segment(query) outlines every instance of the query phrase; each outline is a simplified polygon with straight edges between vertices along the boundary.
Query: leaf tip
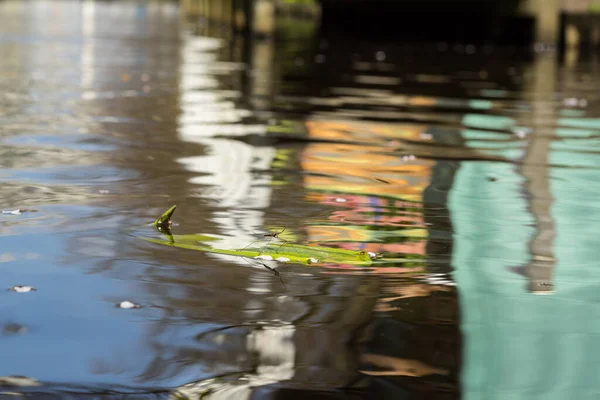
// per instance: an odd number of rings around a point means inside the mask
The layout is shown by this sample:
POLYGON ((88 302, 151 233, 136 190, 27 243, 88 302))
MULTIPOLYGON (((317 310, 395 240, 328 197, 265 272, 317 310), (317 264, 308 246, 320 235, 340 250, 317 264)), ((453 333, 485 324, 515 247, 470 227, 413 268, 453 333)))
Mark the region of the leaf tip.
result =
POLYGON ((168 232, 170 230, 171 224, 171 218, 177 206, 175 204, 166 211, 154 222, 154 226, 159 230, 164 230, 168 232))

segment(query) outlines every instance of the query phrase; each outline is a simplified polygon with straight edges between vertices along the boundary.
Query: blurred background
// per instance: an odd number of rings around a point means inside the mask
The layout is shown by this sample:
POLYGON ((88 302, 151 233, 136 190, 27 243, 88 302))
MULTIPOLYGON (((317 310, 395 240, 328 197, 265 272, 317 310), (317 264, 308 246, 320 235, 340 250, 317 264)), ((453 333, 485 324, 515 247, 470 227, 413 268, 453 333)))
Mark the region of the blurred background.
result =
POLYGON ((283 399, 598 399, 599 392, 597 241, 600 120, 600 2, 595 0, 488 0, 436 1, 332 0, 30 1, 0 0, 0 280, 8 290, 0 291, 0 393, 63 398, 283 399), (175 233, 211 235, 235 249, 284 229, 289 242, 383 253, 383 258, 369 267, 329 263, 314 265, 279 264, 279 276, 249 260, 157 245, 139 238, 160 236, 148 224, 175 203, 175 233), (122 308, 123 300, 140 306, 122 308))

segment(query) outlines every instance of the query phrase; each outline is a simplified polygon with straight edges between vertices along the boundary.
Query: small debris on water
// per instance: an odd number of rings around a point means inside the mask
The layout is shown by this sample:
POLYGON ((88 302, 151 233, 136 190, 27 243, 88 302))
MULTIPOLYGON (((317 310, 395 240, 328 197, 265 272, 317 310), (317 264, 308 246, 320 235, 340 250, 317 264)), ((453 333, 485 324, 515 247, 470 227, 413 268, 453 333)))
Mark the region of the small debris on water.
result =
POLYGON ((109 194, 110 192, 110 190, 105 189, 102 189, 98 190, 98 193, 101 194, 109 194))
POLYGON ((429 140, 433 139, 433 135, 429 133, 424 132, 420 134, 420 138, 424 140, 429 140))
POLYGON ((5 335, 14 335, 23 334, 27 332, 28 331, 27 327, 17 323, 6 323, 2 328, 2 333, 5 335))
POLYGON ((290 260, 289 258, 285 257, 278 257, 274 260, 281 262, 289 262, 290 260))
POLYGON ((497 181, 497 178, 495 177, 488 177, 487 180, 491 182, 493 182, 497 181))
POLYGON ((368 256, 372 259, 374 259, 378 258, 378 254, 374 252, 367 252, 368 256))
POLYGON ((3 210, 2 209, 1 214, 12 215, 21 215, 22 213, 31 212, 37 212, 37 210, 31 209, 16 209, 14 210, 3 210))
POLYGON ((319 262, 319 260, 315 258, 311 258, 313 257, 309 258, 308 257, 307 262, 308 264, 317 263, 319 262))
POLYGON ((37 290, 35 288, 31 286, 17 285, 18 286, 14 286, 8 289, 10 291, 21 293, 25 293, 37 290))
POLYGON ((335 201, 339 203, 342 203, 347 202, 347 199, 343 198, 336 198, 335 201))
POLYGON ((273 260, 273 257, 269 255, 259 255, 252 258, 257 259, 266 260, 270 261, 273 260))
POLYGON ((22 213, 20 209, 15 209, 17 210, 4 210, 3 209, 2 214, 16 215, 20 215, 22 213))
POLYGON ((0 386, 17 387, 29 387, 40 386, 43 384, 35 379, 24 376, 0 376, 0 386))
POLYGON ((118 309, 119 308, 128 309, 137 308, 141 308, 141 305, 134 303, 130 301, 123 301, 117 304, 118 309))
POLYGON ((416 157, 413 155, 404 155, 401 157, 402 161, 410 161, 415 160, 416 157))

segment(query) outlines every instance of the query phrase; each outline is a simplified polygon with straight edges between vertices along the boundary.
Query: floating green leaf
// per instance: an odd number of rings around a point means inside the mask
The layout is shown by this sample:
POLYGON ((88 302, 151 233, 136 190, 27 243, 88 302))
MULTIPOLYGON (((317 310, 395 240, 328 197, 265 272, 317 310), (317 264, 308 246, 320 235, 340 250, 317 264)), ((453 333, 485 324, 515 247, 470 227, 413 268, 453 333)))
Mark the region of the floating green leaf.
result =
POLYGON ((173 206, 159 217, 154 224, 158 231, 164 234, 165 238, 145 238, 143 239, 153 243, 191 250, 270 261, 271 260, 289 263, 298 263, 307 265, 325 263, 347 264, 367 266, 372 264, 372 258, 377 256, 363 251, 358 251, 318 246, 310 246, 297 243, 268 240, 266 245, 261 245, 257 242, 241 249, 226 249, 213 246, 206 243, 219 240, 211 236, 198 234, 188 235, 171 235, 171 218, 177 206, 173 206))

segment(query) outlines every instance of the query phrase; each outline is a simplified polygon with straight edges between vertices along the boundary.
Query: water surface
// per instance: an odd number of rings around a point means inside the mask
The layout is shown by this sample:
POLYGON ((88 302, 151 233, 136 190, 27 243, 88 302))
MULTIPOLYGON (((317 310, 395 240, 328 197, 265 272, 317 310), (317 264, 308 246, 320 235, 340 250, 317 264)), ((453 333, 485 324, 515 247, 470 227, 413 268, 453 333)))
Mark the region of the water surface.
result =
POLYGON ((7 290, 0 295, 0 376, 22 375, 34 379, 17 388, 0 379, 1 391, 133 393, 158 395, 204 393, 210 398, 265 398, 292 394, 365 398, 506 399, 597 398, 597 325, 596 232, 600 130, 598 61, 570 52, 560 63, 554 54, 533 54, 492 47, 441 43, 426 45, 348 42, 336 37, 318 37, 314 27, 299 28, 283 21, 276 40, 243 39, 220 27, 184 23, 173 3, 7 1, 0 3, 0 209, 26 209, 21 215, 0 214, 0 267, 5 288, 26 284, 38 289, 25 294, 7 290), (286 231, 288 241, 384 253, 386 261, 367 268, 348 265, 281 265, 278 269, 285 285, 270 271, 245 260, 165 247, 139 240, 136 234, 157 235, 146 225, 172 204, 178 204, 176 232, 217 235, 232 246, 245 246, 268 232, 286 231), (132 301, 142 308, 123 309, 114 306, 121 301, 132 301))

